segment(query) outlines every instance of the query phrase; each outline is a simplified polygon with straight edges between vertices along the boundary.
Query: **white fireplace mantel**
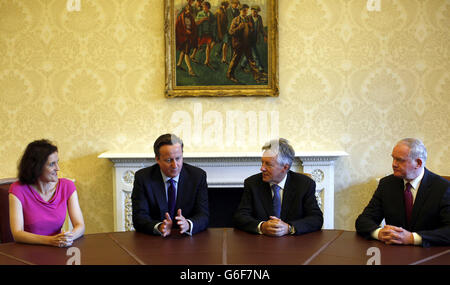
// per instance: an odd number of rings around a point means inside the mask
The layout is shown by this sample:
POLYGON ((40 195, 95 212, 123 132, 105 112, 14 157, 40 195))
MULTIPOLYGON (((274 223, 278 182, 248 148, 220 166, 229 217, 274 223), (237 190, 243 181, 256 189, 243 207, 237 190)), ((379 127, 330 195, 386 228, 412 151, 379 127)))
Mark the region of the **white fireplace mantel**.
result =
MULTIPOLYGON (((228 188, 243 187, 243 182, 247 177, 260 172, 261 160, 261 152, 184 152, 183 157, 185 162, 201 168, 206 171, 208 187, 213 188, 228 188)), ((113 194, 114 200, 114 215, 115 231, 124 231, 133 230, 132 221, 132 210, 131 195, 135 172, 140 169, 156 163, 153 153, 111 152, 101 153, 98 157, 111 160, 114 165, 113 175, 114 179, 114 190, 113 194)), ((316 183, 316 197, 324 215, 324 229, 334 229, 334 163, 339 157, 348 156, 345 151, 317 151, 315 152, 297 152, 291 170, 310 174, 316 183)))

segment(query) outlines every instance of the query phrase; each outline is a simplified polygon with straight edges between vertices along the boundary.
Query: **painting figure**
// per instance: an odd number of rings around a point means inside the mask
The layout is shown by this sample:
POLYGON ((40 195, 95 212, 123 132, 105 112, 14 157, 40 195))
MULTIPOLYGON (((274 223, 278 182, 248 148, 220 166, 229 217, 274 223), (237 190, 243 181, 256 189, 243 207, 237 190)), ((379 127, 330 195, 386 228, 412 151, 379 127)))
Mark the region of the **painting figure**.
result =
POLYGON ((195 23, 198 28, 198 46, 199 48, 204 45, 206 46, 205 57, 204 65, 214 70, 213 66, 210 63, 210 54, 213 47, 214 47, 216 34, 216 19, 214 15, 210 10, 211 6, 209 2, 205 1, 202 5, 203 5, 203 10, 198 13, 195 19, 195 23))
POLYGON ((196 0, 193 6, 193 14, 194 18, 196 17, 199 12, 203 10, 203 4, 204 0, 196 0))
MULTIPOLYGON (((194 19, 196 18, 199 12, 203 10, 203 1, 205 0, 196 0, 192 7, 191 14, 193 15, 194 19)), ((198 63, 197 59, 196 61, 196 56, 197 52, 200 47, 199 47, 196 45, 193 49, 191 54, 190 57, 191 62, 198 63)))
POLYGON ((191 5, 186 5, 183 10, 179 15, 176 20, 176 47, 180 52, 179 58, 177 64, 177 68, 184 70, 182 66, 183 58, 188 68, 188 74, 191 76, 197 76, 193 70, 190 59, 189 54, 192 48, 197 46, 197 29, 193 15, 191 13, 191 5))
MULTIPOLYGON (((227 63, 226 59, 227 53, 226 44, 228 43, 226 42, 228 35, 228 28, 227 9, 229 5, 229 1, 222 1, 220 6, 217 10, 215 14, 216 18, 217 34, 216 41, 217 39, 217 44, 221 44, 221 53, 222 51, 221 62, 223 63, 227 63)), ((217 56, 220 57, 220 53, 217 53, 217 56)))
POLYGON ((264 81, 262 74, 258 71, 257 67, 251 52, 250 36, 254 28, 248 16, 248 12, 249 6, 243 3, 240 8, 240 14, 238 17, 234 18, 229 29, 229 33, 232 37, 232 41, 233 53, 231 61, 226 74, 226 77, 230 80, 236 83, 239 83, 239 81, 235 76, 235 72, 236 68, 239 64, 244 55, 248 61, 251 71, 256 82, 259 83, 264 81))
POLYGON ((222 48, 222 52, 223 56, 221 62, 224 63, 228 64, 227 60, 228 48, 232 43, 231 36, 228 31, 229 31, 232 22, 234 18, 238 17, 240 13, 239 10, 240 1, 236 0, 232 0, 231 2, 231 6, 230 6, 226 9, 227 25, 227 31, 225 35, 224 42, 222 48))
MULTIPOLYGON (((264 67, 262 66, 262 62, 260 53, 257 47, 257 43, 262 40, 267 44, 267 36, 266 32, 264 28, 263 19, 259 13, 261 9, 259 5, 253 5, 251 8, 251 13, 248 17, 253 26, 253 30, 251 31, 249 40, 252 56, 259 71, 263 76, 267 76, 267 74, 264 70, 264 67)), ((247 65, 249 64, 247 58, 242 61, 241 68, 246 72, 251 72, 247 65)))

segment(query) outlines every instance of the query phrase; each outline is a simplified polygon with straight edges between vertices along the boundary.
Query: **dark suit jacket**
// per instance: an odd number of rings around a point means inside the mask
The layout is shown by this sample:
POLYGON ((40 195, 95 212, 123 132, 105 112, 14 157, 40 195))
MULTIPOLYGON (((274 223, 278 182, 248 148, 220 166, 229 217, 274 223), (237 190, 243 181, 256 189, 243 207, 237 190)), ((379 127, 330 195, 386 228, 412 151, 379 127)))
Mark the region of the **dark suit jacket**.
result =
MULTIPOLYGON (((132 207, 133 225, 136 231, 152 234, 155 225, 165 219, 165 213, 168 212, 168 205, 165 188, 159 165, 155 164, 136 172, 132 194, 132 207)), ((184 163, 179 178, 177 192, 176 211, 181 208, 183 217, 191 220, 193 224, 192 234, 205 230, 207 228, 209 220, 209 212, 206 173, 201 169, 184 163)))
MULTIPOLYGON (((288 171, 282 200, 281 219, 295 228, 295 234, 302 234, 319 230, 321 229, 323 222, 323 215, 317 203, 315 195, 315 190, 316 186, 314 180, 304 175, 290 171, 288 171)), ((258 224, 263 221, 267 221, 269 217, 274 215, 272 205, 272 191, 269 183, 262 181, 262 174, 260 173, 247 178, 244 182, 244 189, 240 204, 234 216, 235 227, 253 233, 258 233, 257 228, 258 224)))
POLYGON ((377 188, 371 200, 367 206, 357 219, 355 225, 357 232, 361 235, 367 238, 371 238, 371 232, 378 228, 384 217, 386 224, 401 227, 411 232, 417 232, 422 238, 424 248, 431 245, 450 245, 450 185, 449 181, 425 169, 424 175, 417 193, 412 212, 411 225, 407 225, 406 219, 403 193, 404 189, 403 179, 391 175, 381 179, 377 188))

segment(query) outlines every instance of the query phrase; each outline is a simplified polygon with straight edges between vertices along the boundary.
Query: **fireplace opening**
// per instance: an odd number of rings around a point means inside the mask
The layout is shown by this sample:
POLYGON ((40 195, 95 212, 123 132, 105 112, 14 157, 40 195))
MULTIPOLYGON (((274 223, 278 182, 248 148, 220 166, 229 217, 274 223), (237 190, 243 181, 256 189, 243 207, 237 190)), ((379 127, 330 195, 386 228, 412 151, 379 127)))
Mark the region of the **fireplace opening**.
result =
POLYGON ((209 209, 210 215, 209 223, 209 227, 234 227, 232 217, 238 206, 243 192, 243 188, 208 188, 209 209))

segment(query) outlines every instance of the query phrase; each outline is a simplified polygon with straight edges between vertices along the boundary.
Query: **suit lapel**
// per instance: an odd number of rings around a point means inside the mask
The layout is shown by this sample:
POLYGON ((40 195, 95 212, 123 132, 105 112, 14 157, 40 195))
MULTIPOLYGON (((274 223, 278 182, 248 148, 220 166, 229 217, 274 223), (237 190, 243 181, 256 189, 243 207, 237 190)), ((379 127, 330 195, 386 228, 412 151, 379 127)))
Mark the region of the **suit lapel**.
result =
MULTIPOLYGON (((270 183, 262 182, 261 188, 262 188, 261 194, 263 206, 266 211, 268 216, 274 216, 273 205, 273 201, 272 190, 270 186, 270 183)), ((295 192, 289 185, 290 173, 288 172, 286 180, 283 191, 282 206, 280 215, 280 219, 284 220, 287 214, 287 210, 289 209, 289 203, 292 199, 295 192)))
POLYGON ((181 202, 182 202, 184 197, 182 196, 187 192, 183 190, 186 186, 185 180, 186 178, 185 168, 184 165, 183 165, 179 176, 177 188, 176 205, 175 209, 176 209, 175 215, 176 214, 177 210, 181 208, 181 202))
MULTIPOLYGON (((404 193, 404 184, 403 179, 399 178, 396 178, 395 183, 395 185, 392 190, 392 201, 398 208, 398 212, 399 218, 398 222, 402 223, 402 228, 407 228, 405 204, 404 193)), ((387 223, 390 223, 395 224, 395 222, 393 221, 387 221, 387 223)))
POLYGON ((411 222, 411 228, 414 228, 413 227, 416 222, 421 209, 429 194, 430 193, 429 188, 431 184, 431 180, 430 178, 429 171, 425 168, 425 172, 421 182, 418 190, 417 191, 416 199, 415 199, 412 211, 411 222))
POLYGON ((272 191, 269 183, 264 182, 261 180, 262 183, 260 184, 261 192, 261 199, 264 209, 266 210, 267 216, 271 216, 275 213, 273 213, 272 196, 272 191))
POLYGON ((287 211, 290 207, 289 208, 289 204, 293 199, 293 197, 295 193, 294 188, 291 184, 290 182, 291 174, 290 176, 290 171, 288 171, 286 180, 283 191, 282 207, 280 217, 283 220, 285 220, 287 215, 287 211))
POLYGON ((152 178, 150 180, 151 185, 151 189, 153 189, 153 193, 155 197, 155 198, 160 206, 160 211, 162 212, 162 216, 164 216, 164 213, 168 212, 168 204, 167 200, 165 187, 159 166, 157 166, 153 172, 152 174, 152 178))

